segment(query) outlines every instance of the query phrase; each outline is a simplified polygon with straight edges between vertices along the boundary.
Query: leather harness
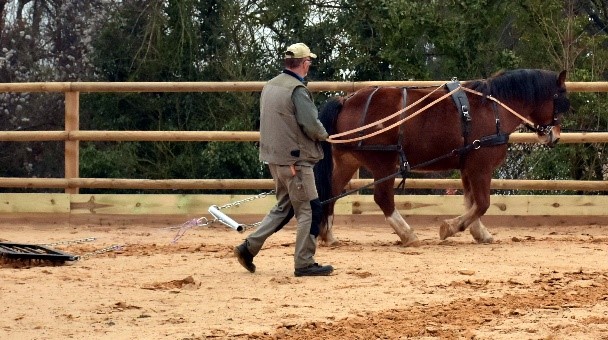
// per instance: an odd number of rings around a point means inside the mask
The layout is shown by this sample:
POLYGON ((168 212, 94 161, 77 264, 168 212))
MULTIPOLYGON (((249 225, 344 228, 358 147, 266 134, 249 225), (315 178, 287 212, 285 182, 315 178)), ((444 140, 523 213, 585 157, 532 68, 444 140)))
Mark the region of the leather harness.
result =
MULTIPOLYGON (((451 153, 411 167, 407 159, 402 146, 404 137, 404 126, 402 123, 399 127, 397 144, 393 145, 363 145, 362 139, 354 148, 354 150, 361 151, 395 151, 399 153, 400 161, 400 172, 404 175, 412 169, 428 165, 445 158, 453 156, 460 156, 461 165, 465 157, 470 151, 485 147, 496 146, 508 143, 509 138, 509 134, 502 132, 500 128, 500 119, 498 110, 494 101, 493 104, 493 110, 495 114, 496 129, 496 133, 491 135, 485 136, 479 139, 469 142, 472 118, 468 98, 465 91, 459 90, 452 93, 452 99, 456 107, 461 118, 461 128, 463 139, 463 146, 457 149, 453 149, 451 153)), ((379 88, 377 86, 368 97, 363 113, 360 120, 360 126, 364 125, 372 98, 379 88)), ((445 85, 448 93, 458 88, 460 84, 457 80, 453 80, 445 85)), ((403 108, 407 107, 407 88, 402 88, 402 96, 403 108)), ((401 119, 405 118, 405 109, 401 114, 401 119)), ((358 135, 363 136, 365 131, 361 131, 358 135)))

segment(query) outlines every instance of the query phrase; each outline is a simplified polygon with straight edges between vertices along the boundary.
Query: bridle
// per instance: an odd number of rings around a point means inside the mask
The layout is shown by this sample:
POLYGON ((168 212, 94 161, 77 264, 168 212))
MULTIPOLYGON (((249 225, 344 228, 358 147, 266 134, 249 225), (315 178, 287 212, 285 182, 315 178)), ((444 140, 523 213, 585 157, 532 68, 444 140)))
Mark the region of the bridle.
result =
POLYGON ((553 108, 554 106, 552 121, 550 124, 538 124, 533 126, 527 123, 524 124, 527 128, 535 132, 540 136, 549 135, 552 131, 553 127, 561 125, 561 116, 569 111, 570 107, 570 102, 568 98, 562 94, 556 92, 553 96, 553 108))

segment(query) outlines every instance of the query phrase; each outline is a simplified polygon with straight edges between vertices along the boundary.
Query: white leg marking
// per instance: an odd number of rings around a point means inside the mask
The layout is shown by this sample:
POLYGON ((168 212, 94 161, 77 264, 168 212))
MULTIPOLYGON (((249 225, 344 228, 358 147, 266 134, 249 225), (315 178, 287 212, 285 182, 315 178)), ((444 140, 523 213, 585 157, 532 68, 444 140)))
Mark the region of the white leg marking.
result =
POLYGON ((471 218, 474 213, 475 209, 475 204, 469 204, 465 197, 465 205, 468 207, 464 214, 459 216, 452 219, 448 219, 443 221, 442 225, 440 227, 440 239, 444 240, 449 237, 450 237, 463 230, 468 226, 465 225, 461 230, 461 226, 464 222, 471 218))
POLYGON ((416 247, 420 245, 420 243, 416 235, 412 229, 407 223, 396 209, 395 209, 391 215, 386 218, 389 223, 394 230, 400 238, 403 245, 406 246, 416 247))
POLYGON ((329 246, 337 244, 339 242, 335 237, 333 234, 334 215, 333 214, 329 216, 328 215, 327 230, 327 235, 326 233, 327 238, 326 245, 329 246))
POLYGON ((493 238, 492 236, 480 220, 481 219, 477 219, 471 224, 470 231, 471 234, 478 243, 491 243, 493 242, 493 238))

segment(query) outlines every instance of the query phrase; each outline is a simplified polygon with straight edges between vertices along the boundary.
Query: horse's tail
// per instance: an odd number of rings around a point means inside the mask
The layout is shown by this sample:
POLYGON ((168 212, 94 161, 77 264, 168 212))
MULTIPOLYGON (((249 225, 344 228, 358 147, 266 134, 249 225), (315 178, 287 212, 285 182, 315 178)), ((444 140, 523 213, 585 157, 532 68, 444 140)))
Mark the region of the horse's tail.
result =
MULTIPOLYGON (((320 201, 324 202, 332 197, 331 186, 333 168, 332 149, 331 143, 327 142, 320 142, 324 153, 324 158, 315 165, 314 170, 316 185, 320 201)), ((335 123, 343 105, 343 97, 335 97, 329 99, 322 107, 319 113, 319 119, 330 136, 335 133, 335 123)), ((319 234, 322 240, 327 242, 328 224, 328 218, 333 212, 333 204, 324 204, 319 226, 320 230, 319 234)))

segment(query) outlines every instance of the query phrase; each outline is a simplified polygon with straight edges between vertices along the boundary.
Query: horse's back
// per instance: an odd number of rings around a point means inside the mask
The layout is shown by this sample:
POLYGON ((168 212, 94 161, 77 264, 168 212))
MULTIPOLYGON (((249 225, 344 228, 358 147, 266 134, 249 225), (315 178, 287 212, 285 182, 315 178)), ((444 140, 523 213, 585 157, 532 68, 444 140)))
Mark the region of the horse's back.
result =
MULTIPOLYGON (((395 87, 368 87, 359 90, 353 94, 345 98, 342 110, 336 122, 336 133, 346 132, 370 124, 372 124, 404 108, 404 104, 403 89, 395 87)), ((355 138, 368 134, 383 128, 397 121, 400 116, 396 116, 382 124, 372 126, 358 133, 354 133, 343 137, 344 139, 355 138)), ((384 135, 362 142, 366 144, 370 142, 375 143, 386 143, 387 136, 384 135)), ((389 131, 387 135, 392 135, 389 131)))

